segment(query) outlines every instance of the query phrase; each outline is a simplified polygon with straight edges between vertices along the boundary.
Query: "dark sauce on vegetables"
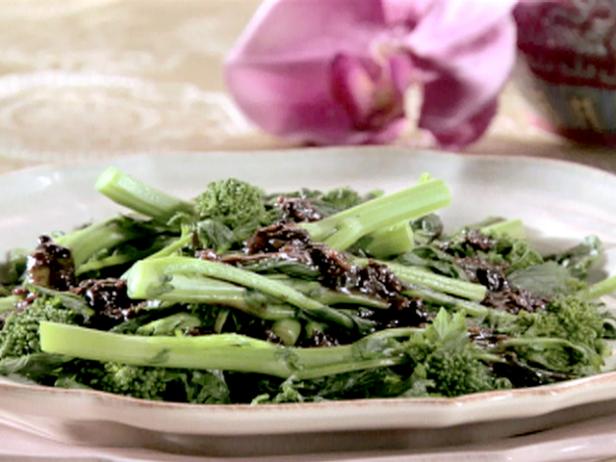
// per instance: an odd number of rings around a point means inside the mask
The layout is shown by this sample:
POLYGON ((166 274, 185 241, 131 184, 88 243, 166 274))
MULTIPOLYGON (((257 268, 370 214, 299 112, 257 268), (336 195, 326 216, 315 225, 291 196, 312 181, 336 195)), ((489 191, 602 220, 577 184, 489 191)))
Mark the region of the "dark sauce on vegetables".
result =
POLYGON ((91 320, 92 327, 103 328, 108 328, 118 324, 131 318, 134 311, 135 302, 128 297, 126 281, 119 279, 108 278, 97 280, 91 279, 82 281, 79 286, 73 289, 73 292, 83 297, 88 305, 94 310, 95 314, 91 320))
MULTIPOLYGON (((414 300, 402 295, 406 287, 387 266, 371 261, 364 267, 352 264, 344 254, 321 244, 312 242, 308 233, 304 230, 291 224, 278 223, 260 229, 248 241, 246 247, 247 256, 259 256, 259 258, 282 258, 300 262, 317 269, 321 283, 330 289, 342 291, 357 292, 386 301, 400 318, 395 326, 415 326, 427 320, 427 315, 424 311, 420 300, 414 300)), ((392 325, 392 319, 386 319, 385 324, 392 325)), ((388 318, 395 315, 390 312, 388 318)))
POLYGON ((52 239, 48 236, 40 236, 38 242, 39 244, 31 255, 28 256, 26 273, 27 283, 58 290, 67 290, 75 284, 75 267, 70 250, 54 243, 52 239))
POLYGON ((323 214, 306 198, 292 198, 283 196, 279 196, 276 200, 275 206, 282 211, 281 221, 286 222, 312 222, 320 220, 323 218, 323 214))

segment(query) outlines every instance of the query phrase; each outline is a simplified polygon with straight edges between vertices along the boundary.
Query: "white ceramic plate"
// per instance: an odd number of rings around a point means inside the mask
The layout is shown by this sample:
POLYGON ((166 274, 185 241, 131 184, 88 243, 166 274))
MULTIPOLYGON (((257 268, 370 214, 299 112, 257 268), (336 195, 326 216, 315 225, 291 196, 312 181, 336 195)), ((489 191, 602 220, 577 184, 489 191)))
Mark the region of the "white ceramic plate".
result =
MULTIPOLYGON (((544 432, 491 442, 454 447, 423 450, 383 450, 366 453, 340 452, 297 454, 292 456, 242 457, 241 462, 415 462, 616 462, 616 434, 612 418, 603 417, 586 422, 544 432)), ((226 458, 195 456, 174 453, 143 447, 128 448, 66 445, 20 431, 0 424, 0 462, 48 462, 52 461, 77 462, 229 462, 226 458)))
MULTIPOLYGON (((616 410, 616 372, 541 388, 486 393, 453 399, 395 399, 264 406, 228 405, 199 406, 143 401, 91 391, 64 390, 16 384, 3 380, 0 384, 0 420, 56 438, 100 444, 126 445, 155 444, 211 453, 238 454, 237 438, 243 435, 253 454, 259 454, 259 435, 270 435, 270 441, 285 441, 280 451, 329 449, 321 436, 333 431, 381 432, 375 437, 357 442, 356 434, 340 433, 336 438, 336 449, 382 446, 397 448, 452 444, 532 431, 616 410)), ((302 186, 320 188, 347 185, 364 190, 379 188, 395 190, 414 182, 423 171, 446 180, 454 193, 453 205, 443 213, 447 225, 452 227, 496 215, 522 218, 533 230, 533 236, 540 242, 549 235, 565 246, 589 234, 597 234, 607 246, 605 268, 616 273, 616 184, 616 176, 594 169, 563 162, 522 158, 468 156, 379 147, 363 148, 151 156, 138 156, 113 162, 117 165, 164 189, 187 197, 198 193, 210 179, 234 176, 257 183, 270 191, 293 189, 302 186)), ((51 230, 64 229, 119 212, 117 207, 98 195, 93 188, 94 181, 104 164, 63 168, 40 168, 4 175, 0 180, 0 250, 18 246, 32 246, 37 235, 51 230)))

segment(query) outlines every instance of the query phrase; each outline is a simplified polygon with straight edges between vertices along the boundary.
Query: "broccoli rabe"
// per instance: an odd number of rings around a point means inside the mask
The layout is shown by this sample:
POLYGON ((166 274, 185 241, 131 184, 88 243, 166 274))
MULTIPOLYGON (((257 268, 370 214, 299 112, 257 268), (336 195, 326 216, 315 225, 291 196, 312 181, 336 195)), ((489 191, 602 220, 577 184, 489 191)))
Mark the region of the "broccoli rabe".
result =
POLYGON ((477 359, 477 355, 472 352, 470 348, 464 348, 460 351, 450 352, 443 350, 436 350, 427 357, 424 364, 426 369, 426 378, 433 383, 426 388, 429 393, 445 396, 456 396, 490 390, 497 388, 496 380, 488 366, 477 359))
POLYGON ((537 313, 521 313, 517 316, 514 330, 515 334, 527 337, 553 337, 568 340, 574 343, 581 344, 600 351, 604 350, 603 331, 604 316, 600 314, 596 303, 584 300, 576 296, 565 296, 556 298, 546 305, 545 310, 537 313))
POLYGON ((408 354, 416 368, 419 368, 419 374, 415 374, 415 380, 422 379, 426 381, 424 385, 427 393, 435 395, 454 396, 512 386, 507 381, 496 377, 485 360, 488 356, 470 341, 464 313, 460 312, 452 316, 442 308, 426 331, 408 341, 408 354))
POLYGON ((260 393, 252 398, 252 404, 275 403, 294 403, 320 401, 336 399, 364 399, 376 396, 383 397, 396 397, 407 391, 409 386, 408 379, 399 374, 391 368, 383 367, 339 374, 308 380, 300 380, 294 377, 281 381, 269 378, 260 380, 254 388, 260 393))
POLYGON ((234 245, 243 243, 259 226, 270 223, 277 217, 266 210, 265 205, 266 199, 263 192, 255 186, 233 178, 209 183, 203 192, 192 201, 183 201, 148 185, 112 166, 101 174, 95 186, 100 192, 116 202, 173 229, 182 224, 190 226, 202 242, 203 246, 213 248, 219 251, 226 251, 234 245))
POLYGON ((302 380, 292 377, 275 386, 271 379, 260 383, 267 388, 255 399, 255 403, 272 402, 299 402, 330 399, 354 399, 375 396, 387 397, 402 396, 445 396, 449 397, 501 388, 510 388, 512 384, 505 378, 499 378, 495 376, 490 367, 483 359, 494 361, 495 357, 485 353, 470 342, 464 317, 460 315, 452 316, 442 309, 435 319, 435 323, 424 330, 416 330, 407 341, 392 342, 389 338, 386 348, 396 350, 407 359, 402 364, 393 368, 368 369, 308 380, 302 380))
POLYGON ((576 296, 557 297, 547 305, 544 311, 533 313, 519 313, 511 329, 501 328, 502 332, 512 336, 500 342, 497 349, 515 352, 518 361, 575 377, 599 372, 608 353, 607 345, 604 339, 604 316, 599 313, 597 305, 576 296))
POLYGON ((113 218, 64 234, 49 234, 29 256, 22 253, 0 270, 0 375, 60 387, 88 388, 142 399, 194 403, 270 403, 382 397, 450 397, 504 388, 533 386, 587 376, 601 371, 608 351, 604 337, 614 336, 616 320, 596 298, 616 291, 616 276, 589 286, 585 276, 602 251, 599 239, 588 239, 581 245, 555 255, 543 256, 527 240, 521 220, 491 219, 446 236, 441 219, 432 213, 451 202, 446 183, 424 174, 416 185, 394 193, 362 195, 345 188, 325 192, 306 190, 273 196, 250 184, 234 178, 202 184, 200 194, 188 200, 174 197, 112 167, 101 175, 96 185, 100 192, 137 215, 113 218))
POLYGON ((193 371, 189 370, 131 366, 111 362, 107 362, 99 369, 81 371, 77 377, 78 382, 98 390, 149 400, 183 402, 198 404, 223 404, 229 402, 229 391, 225 383, 222 373, 215 371, 193 371))

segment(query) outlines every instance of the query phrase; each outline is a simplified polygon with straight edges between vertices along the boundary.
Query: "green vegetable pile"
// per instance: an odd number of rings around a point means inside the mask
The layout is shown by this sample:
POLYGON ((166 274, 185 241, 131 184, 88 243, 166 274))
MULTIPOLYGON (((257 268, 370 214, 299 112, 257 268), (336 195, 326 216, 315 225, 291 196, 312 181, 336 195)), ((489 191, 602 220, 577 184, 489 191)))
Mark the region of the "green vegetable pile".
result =
POLYGON ((195 403, 274 403, 388 397, 452 397, 483 391, 543 385, 600 373, 610 352, 605 340, 616 337, 616 321, 599 299, 616 290, 615 276, 591 285, 586 281, 590 270, 602 256, 601 242, 594 236, 558 254, 544 255, 533 249, 519 220, 491 219, 446 234, 436 212, 450 204, 450 191, 444 182, 424 174, 414 186, 387 195, 377 191, 362 195, 345 187, 326 192, 306 189, 272 195, 236 178, 212 182, 193 201, 175 198, 113 167, 101 173, 95 188, 130 212, 68 232, 42 236, 33 251, 13 250, 0 269, 0 374, 10 379, 59 387, 99 390, 143 399, 195 403))

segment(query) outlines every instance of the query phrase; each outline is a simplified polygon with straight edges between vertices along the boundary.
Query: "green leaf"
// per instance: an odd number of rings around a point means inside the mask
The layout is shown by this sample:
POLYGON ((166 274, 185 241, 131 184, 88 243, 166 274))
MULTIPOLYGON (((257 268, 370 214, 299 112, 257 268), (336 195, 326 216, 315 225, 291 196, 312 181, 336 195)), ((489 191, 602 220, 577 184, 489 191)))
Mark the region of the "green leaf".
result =
POLYGON ((207 219, 201 221, 196 224, 196 234, 203 248, 210 248, 218 252, 224 252, 232 247, 232 246, 237 240, 234 231, 219 221, 211 219, 207 219))
POLYGON ((429 245, 424 245, 415 248, 409 252, 402 255, 395 261, 406 266, 413 266, 425 268, 435 273, 456 279, 469 280, 463 269, 456 264, 453 257, 435 246, 429 245))
POLYGON ((575 277, 581 279, 585 279, 591 267, 596 263, 600 256, 602 251, 602 243, 598 237, 594 236, 587 236, 581 243, 563 252, 546 257, 546 260, 554 261, 566 269, 575 277))
POLYGON ((575 292, 585 286, 580 281, 572 277, 569 271, 552 260, 538 265, 532 266, 512 272, 508 276, 510 283, 519 288, 541 297, 550 298, 556 296, 575 292))
POLYGON ((72 359, 66 356, 54 354, 42 353, 34 353, 19 357, 7 357, 0 360, 0 375, 11 376, 15 375, 26 377, 32 380, 38 380, 45 379, 50 376, 55 377, 59 375, 62 371, 63 366, 72 359))

